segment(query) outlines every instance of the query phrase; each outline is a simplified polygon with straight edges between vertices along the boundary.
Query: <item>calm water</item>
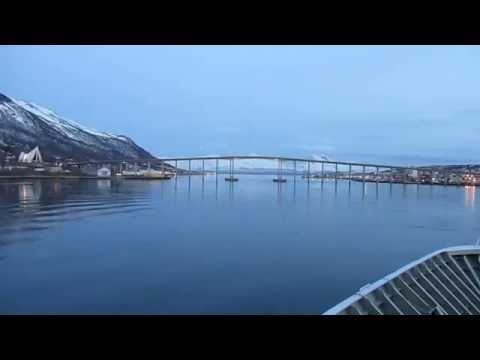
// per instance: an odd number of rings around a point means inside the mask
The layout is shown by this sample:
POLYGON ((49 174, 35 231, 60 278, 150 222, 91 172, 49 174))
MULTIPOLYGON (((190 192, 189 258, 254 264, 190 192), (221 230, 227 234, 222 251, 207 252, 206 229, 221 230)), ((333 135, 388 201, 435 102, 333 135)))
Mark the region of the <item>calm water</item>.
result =
POLYGON ((239 183, 229 184, 220 175, 217 184, 215 176, 183 178, 165 181, 29 181, 0 183, 0 313, 163 314, 313 314, 321 313, 353 293, 362 286, 427 253, 442 247, 474 243, 480 234, 476 189, 455 187, 350 183, 311 181, 290 178, 286 184, 272 183, 272 176, 255 176, 241 175, 239 183))

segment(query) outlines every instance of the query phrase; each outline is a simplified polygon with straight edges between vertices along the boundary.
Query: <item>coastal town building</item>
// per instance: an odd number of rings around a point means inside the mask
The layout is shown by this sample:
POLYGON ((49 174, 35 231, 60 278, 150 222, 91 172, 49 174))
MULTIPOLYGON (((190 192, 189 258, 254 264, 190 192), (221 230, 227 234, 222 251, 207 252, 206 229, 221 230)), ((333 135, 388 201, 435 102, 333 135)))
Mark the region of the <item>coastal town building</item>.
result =
POLYGON ((462 181, 462 177, 456 174, 450 174, 448 177, 448 183, 453 184, 460 184, 462 181))
POLYGON ((29 163, 42 163, 43 161, 42 156, 38 147, 37 145, 33 150, 27 153, 21 152, 18 159, 18 162, 29 163))
POLYGON ((110 169, 106 167, 103 167, 97 170, 97 176, 100 177, 110 177, 111 175, 111 171, 110 169))

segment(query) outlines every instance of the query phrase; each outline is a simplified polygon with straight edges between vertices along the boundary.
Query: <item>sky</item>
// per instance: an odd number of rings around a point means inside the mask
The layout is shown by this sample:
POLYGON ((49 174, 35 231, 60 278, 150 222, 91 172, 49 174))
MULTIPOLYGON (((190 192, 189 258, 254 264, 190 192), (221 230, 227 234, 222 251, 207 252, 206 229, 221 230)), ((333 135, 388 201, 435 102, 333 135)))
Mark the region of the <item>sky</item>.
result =
POLYGON ((323 155, 336 160, 408 165, 443 163, 480 163, 480 46, 194 46, 0 46, 0 93, 49 108, 64 117, 99 130, 128 136, 154 155, 167 156, 254 154, 317 158, 323 155))

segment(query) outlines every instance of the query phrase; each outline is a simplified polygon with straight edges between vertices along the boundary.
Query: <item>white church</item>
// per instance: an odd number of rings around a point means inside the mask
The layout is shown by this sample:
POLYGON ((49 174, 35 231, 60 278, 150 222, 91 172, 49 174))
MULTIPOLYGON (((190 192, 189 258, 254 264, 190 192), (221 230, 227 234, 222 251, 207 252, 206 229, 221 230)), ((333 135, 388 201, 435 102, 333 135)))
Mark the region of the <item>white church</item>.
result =
POLYGON ((43 161, 42 156, 41 154, 38 146, 36 146, 33 150, 27 153, 21 152, 18 159, 19 162, 28 163, 42 163, 43 161))

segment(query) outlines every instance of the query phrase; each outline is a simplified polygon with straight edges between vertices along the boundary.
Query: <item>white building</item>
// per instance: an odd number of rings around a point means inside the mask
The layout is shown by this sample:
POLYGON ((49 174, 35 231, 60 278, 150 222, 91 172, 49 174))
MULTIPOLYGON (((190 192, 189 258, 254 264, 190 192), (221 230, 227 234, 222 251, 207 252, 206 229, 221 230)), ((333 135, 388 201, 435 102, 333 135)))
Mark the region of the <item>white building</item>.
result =
POLYGON ((42 163, 43 161, 42 156, 39 150, 38 146, 36 146, 33 150, 27 153, 22 152, 20 153, 18 161, 20 162, 29 163, 35 163, 33 162, 42 163))
POLYGON ((460 175, 454 174, 450 174, 448 177, 449 183, 456 184, 460 184, 462 181, 462 177, 460 175))
POLYGON ((103 167, 97 170, 97 176, 100 177, 111 177, 111 171, 110 169, 106 167, 103 167))

